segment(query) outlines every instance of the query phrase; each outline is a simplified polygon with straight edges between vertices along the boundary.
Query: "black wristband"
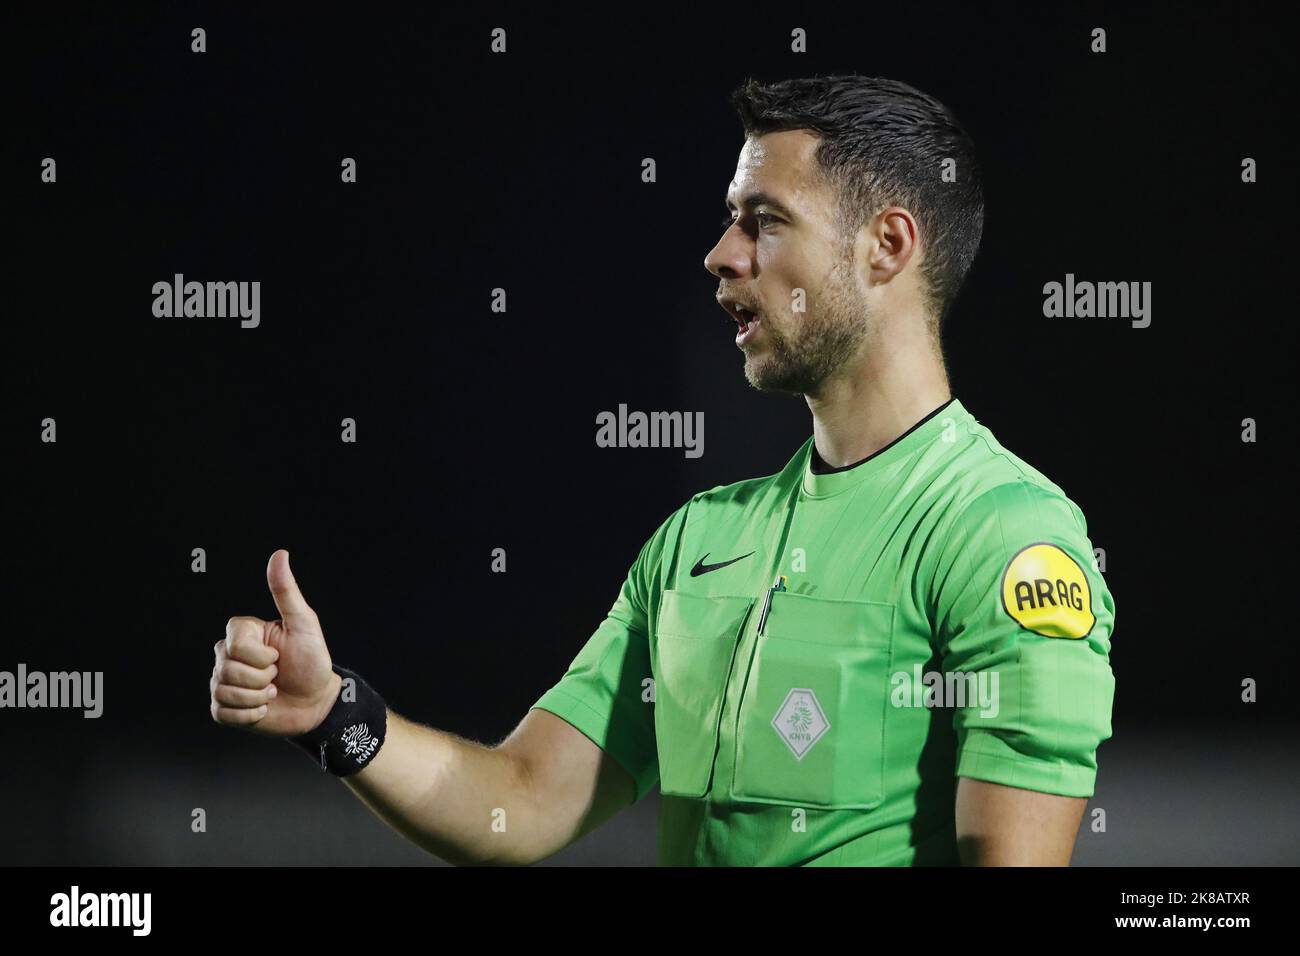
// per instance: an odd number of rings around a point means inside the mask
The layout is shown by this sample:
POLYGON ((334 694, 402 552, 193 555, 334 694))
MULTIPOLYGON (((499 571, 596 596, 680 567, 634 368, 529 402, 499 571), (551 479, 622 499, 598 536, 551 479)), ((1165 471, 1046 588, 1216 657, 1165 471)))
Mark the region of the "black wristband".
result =
POLYGON ((344 679, 339 695, 325 718, 317 728, 290 740, 305 750, 323 770, 339 777, 350 776, 369 764, 382 745, 386 736, 386 705, 382 697, 356 673, 335 665, 332 669, 344 679))

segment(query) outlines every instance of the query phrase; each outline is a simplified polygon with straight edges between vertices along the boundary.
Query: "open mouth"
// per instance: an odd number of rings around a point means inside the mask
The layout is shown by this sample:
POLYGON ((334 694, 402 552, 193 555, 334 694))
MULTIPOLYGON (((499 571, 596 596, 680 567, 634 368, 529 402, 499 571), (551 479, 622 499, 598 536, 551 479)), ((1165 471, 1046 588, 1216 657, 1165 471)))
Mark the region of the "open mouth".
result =
POLYGON ((743 348, 758 332, 759 325, 763 324, 762 316, 751 308, 742 304, 740 299, 733 298, 729 295, 719 295, 718 303, 736 324, 736 345, 743 348))
POLYGON ((741 305, 738 301, 731 299, 721 299, 720 304, 738 325, 738 341, 749 334, 760 321, 760 317, 756 312, 741 305))
POLYGON ((735 339, 735 344, 742 349, 746 348, 756 334, 761 324, 761 317, 753 311, 738 306, 733 309, 733 314, 738 326, 738 330, 735 339))

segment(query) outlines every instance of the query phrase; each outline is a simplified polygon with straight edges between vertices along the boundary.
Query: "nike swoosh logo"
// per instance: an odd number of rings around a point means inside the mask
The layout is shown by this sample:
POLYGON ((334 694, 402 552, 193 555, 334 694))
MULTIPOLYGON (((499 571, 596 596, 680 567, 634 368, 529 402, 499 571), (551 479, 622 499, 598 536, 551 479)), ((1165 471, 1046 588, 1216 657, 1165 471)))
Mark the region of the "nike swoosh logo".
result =
POLYGON ((695 577, 728 566, 752 555, 757 552, 752 552, 723 562, 705 565, 704 561, 710 554, 706 552, 697 562, 690 572, 690 576, 695 577))

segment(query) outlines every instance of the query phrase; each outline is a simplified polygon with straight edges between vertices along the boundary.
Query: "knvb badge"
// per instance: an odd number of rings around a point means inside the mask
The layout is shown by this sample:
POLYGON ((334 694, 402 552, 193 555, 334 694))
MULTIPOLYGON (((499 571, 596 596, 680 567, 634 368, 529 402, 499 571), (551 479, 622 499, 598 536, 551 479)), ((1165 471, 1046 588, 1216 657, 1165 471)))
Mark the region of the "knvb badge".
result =
POLYGON ((801 760, 818 740, 829 730, 830 726, 812 689, 794 688, 789 692, 771 724, 792 752, 797 760, 801 760))

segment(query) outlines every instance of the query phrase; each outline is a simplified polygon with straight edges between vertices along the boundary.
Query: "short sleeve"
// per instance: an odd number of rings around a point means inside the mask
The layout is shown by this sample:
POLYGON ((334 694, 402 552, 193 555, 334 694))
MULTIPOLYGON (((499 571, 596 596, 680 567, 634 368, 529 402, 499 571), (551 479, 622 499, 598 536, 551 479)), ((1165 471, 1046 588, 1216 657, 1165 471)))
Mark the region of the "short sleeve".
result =
POLYGON ((956 673, 972 691, 982 686, 986 692, 976 705, 955 708, 954 721, 958 750, 957 775, 1063 796, 1088 797, 1094 793, 1098 745, 1111 736, 1111 715, 1115 683, 1109 660, 1115 605, 1095 561, 1082 513, 1065 495, 1025 480, 996 486, 965 507, 949 529, 935 573, 932 595, 936 636, 945 674, 956 673))
POLYGON ((565 720, 613 757, 636 781, 636 800, 640 800, 660 779, 654 725, 653 687, 647 624, 648 588, 656 581, 666 539, 680 511, 665 521, 641 550, 607 615, 574 659, 563 677, 533 705, 565 720))

